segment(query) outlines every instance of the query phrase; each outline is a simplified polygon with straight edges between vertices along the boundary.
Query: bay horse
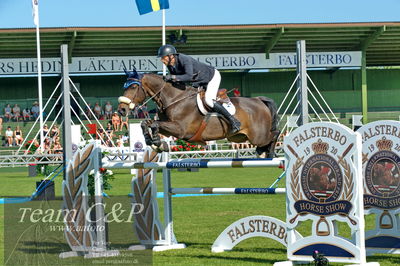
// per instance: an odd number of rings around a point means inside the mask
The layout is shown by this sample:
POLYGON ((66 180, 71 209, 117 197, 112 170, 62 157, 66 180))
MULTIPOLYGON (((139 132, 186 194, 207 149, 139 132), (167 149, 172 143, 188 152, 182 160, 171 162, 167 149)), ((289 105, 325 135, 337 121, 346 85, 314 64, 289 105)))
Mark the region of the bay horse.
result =
POLYGON ((248 140, 253 145, 257 146, 256 150, 259 156, 272 158, 274 155, 274 149, 279 133, 277 129, 278 119, 277 109, 273 100, 263 96, 251 98, 241 97, 232 97, 230 99, 236 109, 235 117, 241 122, 241 130, 233 134, 230 133, 230 124, 222 116, 208 115, 204 116, 199 110, 197 106, 196 99, 198 89, 190 87, 182 90, 182 84, 178 84, 164 81, 163 77, 155 74, 142 74, 135 71, 125 71, 127 76, 127 80, 124 85, 124 95, 118 98, 119 103, 118 110, 121 116, 126 116, 136 106, 142 104, 148 96, 155 102, 158 108, 158 113, 159 120, 144 120, 141 125, 147 145, 154 145, 161 150, 166 148, 160 141, 159 133, 167 136, 171 136, 191 142, 204 144, 205 141, 222 139, 226 138, 230 141, 240 143, 248 140))

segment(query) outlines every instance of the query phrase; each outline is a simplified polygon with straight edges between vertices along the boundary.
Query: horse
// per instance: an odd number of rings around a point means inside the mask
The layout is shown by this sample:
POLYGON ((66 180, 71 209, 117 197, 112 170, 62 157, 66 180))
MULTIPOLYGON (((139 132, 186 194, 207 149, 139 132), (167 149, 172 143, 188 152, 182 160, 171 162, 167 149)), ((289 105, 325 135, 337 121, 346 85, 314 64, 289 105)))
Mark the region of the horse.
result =
POLYGON ((159 133, 166 136, 171 136, 191 142, 203 144, 207 141, 223 139, 239 143, 247 141, 256 146, 257 154, 261 157, 273 158, 275 145, 279 135, 277 128, 278 120, 277 107, 273 100, 263 96, 251 98, 243 97, 231 97, 230 99, 236 110, 235 116, 241 123, 240 131, 230 134, 230 124, 221 115, 203 115, 198 108, 196 99, 199 89, 191 87, 186 88, 184 84, 178 84, 164 80, 162 76, 149 73, 144 74, 134 71, 125 71, 127 79, 124 85, 124 94, 118 98, 119 103, 118 110, 121 116, 125 116, 138 105, 142 104, 149 97, 156 103, 158 120, 145 120, 141 124, 146 143, 159 150, 168 149, 160 141, 159 133))

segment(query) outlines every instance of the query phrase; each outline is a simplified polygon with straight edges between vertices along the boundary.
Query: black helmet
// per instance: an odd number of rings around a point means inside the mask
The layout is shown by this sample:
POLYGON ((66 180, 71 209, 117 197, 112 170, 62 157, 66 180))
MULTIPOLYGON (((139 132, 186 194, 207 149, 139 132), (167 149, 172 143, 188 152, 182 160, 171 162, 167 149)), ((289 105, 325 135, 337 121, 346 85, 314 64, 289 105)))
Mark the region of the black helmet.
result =
POLYGON ((177 51, 175 47, 169 44, 165 44, 167 45, 164 45, 159 48, 157 57, 162 57, 173 54, 177 54, 177 51))

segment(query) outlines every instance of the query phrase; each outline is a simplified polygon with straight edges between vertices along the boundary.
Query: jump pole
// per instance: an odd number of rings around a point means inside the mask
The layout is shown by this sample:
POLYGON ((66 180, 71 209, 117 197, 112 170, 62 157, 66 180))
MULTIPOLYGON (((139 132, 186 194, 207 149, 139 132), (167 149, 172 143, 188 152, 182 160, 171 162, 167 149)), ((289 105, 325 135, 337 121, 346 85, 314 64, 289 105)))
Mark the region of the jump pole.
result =
POLYGON ((103 167, 112 168, 118 168, 141 169, 167 169, 190 168, 242 168, 265 167, 275 167, 284 168, 284 158, 275 158, 273 159, 228 159, 230 160, 222 159, 186 159, 174 160, 167 162, 149 162, 145 163, 127 162, 121 162, 103 161, 103 167))
POLYGON ((171 188, 170 191, 171 194, 225 194, 229 195, 236 194, 264 194, 262 195, 269 194, 285 194, 287 189, 283 188, 209 188, 205 187, 203 188, 171 188))

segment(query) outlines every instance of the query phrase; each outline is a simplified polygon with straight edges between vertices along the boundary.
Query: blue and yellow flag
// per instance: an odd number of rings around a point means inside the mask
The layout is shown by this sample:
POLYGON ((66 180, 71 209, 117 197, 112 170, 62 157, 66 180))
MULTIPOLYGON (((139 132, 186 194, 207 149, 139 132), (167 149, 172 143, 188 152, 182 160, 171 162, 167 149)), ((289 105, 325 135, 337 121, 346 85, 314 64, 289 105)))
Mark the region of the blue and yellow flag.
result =
POLYGON ((163 9, 167 9, 169 8, 169 4, 168 0, 136 0, 137 7, 140 14, 141 15, 155 11, 157 11, 163 9))

